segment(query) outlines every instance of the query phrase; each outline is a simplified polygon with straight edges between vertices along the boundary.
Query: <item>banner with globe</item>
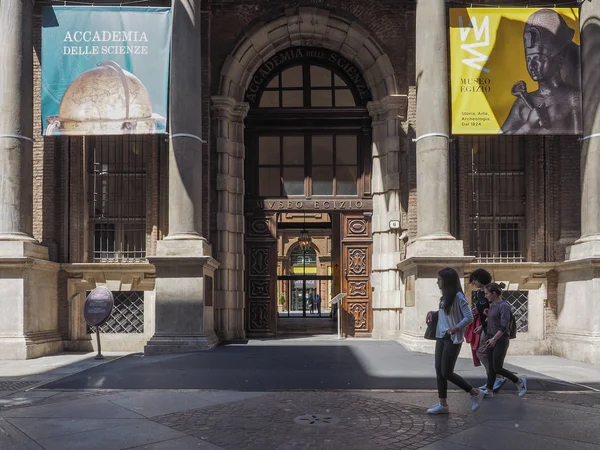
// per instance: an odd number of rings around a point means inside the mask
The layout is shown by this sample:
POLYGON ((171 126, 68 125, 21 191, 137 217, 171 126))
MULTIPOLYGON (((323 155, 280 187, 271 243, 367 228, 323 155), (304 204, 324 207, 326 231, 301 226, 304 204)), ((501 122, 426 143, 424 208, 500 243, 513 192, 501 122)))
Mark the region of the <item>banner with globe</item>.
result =
POLYGON ((153 7, 55 6, 44 6, 42 16, 42 135, 111 135, 134 134, 166 134, 171 33, 171 9, 153 7))

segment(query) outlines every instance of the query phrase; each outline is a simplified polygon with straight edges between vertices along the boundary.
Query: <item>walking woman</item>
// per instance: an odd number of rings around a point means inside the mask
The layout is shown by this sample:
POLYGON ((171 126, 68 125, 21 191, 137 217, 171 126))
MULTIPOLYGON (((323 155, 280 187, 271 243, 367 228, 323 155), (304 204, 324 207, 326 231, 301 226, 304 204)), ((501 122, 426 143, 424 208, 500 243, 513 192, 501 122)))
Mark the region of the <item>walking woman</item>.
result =
POLYGON ((509 304, 502 297, 502 291, 504 284, 489 283, 484 290, 485 296, 491 304, 488 313, 487 335, 486 339, 489 367, 487 381, 488 396, 493 396, 492 392, 497 373, 507 378, 516 384, 519 397, 523 397, 527 391, 527 381, 525 377, 518 378, 515 374, 507 370, 503 367, 505 357, 509 346, 510 340, 511 309, 509 304))
MULTIPOLYGON (((461 377, 454 373, 454 368, 459 355, 464 338, 464 328, 473 321, 473 316, 467 300, 462 290, 458 274, 453 268, 445 268, 438 273, 438 286, 442 293, 438 315, 436 334, 435 363, 439 403, 426 410, 430 414, 445 414, 449 413, 447 398, 448 380, 471 395, 472 410, 476 411, 480 407, 484 394, 478 389, 473 387, 461 377)), ((429 311, 426 319, 428 324, 432 321, 434 313, 429 311)))
POLYGON ((489 362, 487 358, 487 348, 486 344, 487 326, 487 315, 490 305, 488 300, 485 296, 484 287, 492 282, 491 274, 484 269, 480 268, 472 272, 469 277, 469 283, 477 289, 475 297, 473 301, 474 306, 472 310, 474 317, 473 323, 469 324, 465 330, 465 340, 472 345, 474 365, 478 366, 480 362, 484 367, 486 371, 486 383, 478 389, 483 391, 484 397, 491 398, 493 393, 497 392, 504 385, 506 378, 498 374, 494 384, 493 391, 487 391, 487 374, 489 371, 489 362))

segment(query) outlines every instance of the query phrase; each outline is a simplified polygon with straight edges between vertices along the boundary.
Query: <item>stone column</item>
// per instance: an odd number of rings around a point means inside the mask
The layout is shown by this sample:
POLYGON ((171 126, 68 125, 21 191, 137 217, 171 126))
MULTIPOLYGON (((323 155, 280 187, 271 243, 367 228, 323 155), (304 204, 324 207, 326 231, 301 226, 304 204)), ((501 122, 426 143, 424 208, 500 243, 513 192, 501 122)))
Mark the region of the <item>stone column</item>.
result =
POLYGON ((390 230, 390 220, 399 220, 403 229, 407 228, 406 214, 401 201, 401 186, 407 171, 401 163, 401 154, 406 152, 405 137, 402 122, 405 118, 408 99, 406 95, 390 95, 378 101, 369 103, 368 107, 372 120, 373 135, 372 156, 372 181, 373 207, 372 225, 373 243, 372 273, 371 277, 373 310, 373 327, 372 334, 374 338, 393 339, 398 338, 401 307, 401 293, 400 278, 397 265, 401 258, 401 242, 400 237, 402 230, 390 230))
POLYGON ((244 321, 245 293, 244 274, 244 161, 245 154, 244 137, 244 121, 249 109, 249 104, 237 102, 233 97, 212 96, 212 102, 214 107, 216 123, 218 169, 216 190, 219 208, 217 214, 217 258, 221 264, 216 280, 215 329, 220 338, 228 340, 245 338, 244 321))
POLYGON ((417 176, 417 241, 408 248, 408 255, 424 254, 456 256, 457 252, 463 255, 462 245, 455 242, 436 245, 434 241, 442 241, 455 240, 450 233, 450 208, 449 153, 448 149, 449 137, 447 38, 446 4, 444 0, 418 0, 416 11, 416 70, 417 92, 416 152, 417 176))
POLYGON ((198 114, 202 103, 201 80, 201 63, 200 0, 173 0, 173 26, 170 68, 169 121, 170 138, 169 143, 169 231, 166 240, 203 240, 202 231, 202 217, 203 213, 202 196, 202 158, 203 144, 200 139, 202 134, 202 121, 198 114))
POLYGON ((170 74, 169 119, 170 140, 169 151, 169 232, 165 240, 157 242, 157 255, 148 259, 156 268, 155 333, 145 347, 145 354, 161 354, 210 349, 218 342, 214 332, 213 305, 206 305, 205 276, 213 277, 218 264, 211 256, 212 250, 203 234, 202 217, 206 211, 202 201, 202 165, 203 151, 201 119, 202 94, 201 89, 201 0, 172 0, 173 22, 170 74))
POLYGON ((33 180, 33 60, 32 43, 32 2, 28 0, 13 0, 0 3, 0 71, 0 241, 23 241, 36 242, 32 236, 33 180))
POLYGON ((600 104, 600 55, 597 50, 600 43, 600 4, 597 0, 590 2, 583 2, 580 15, 581 34, 582 85, 583 113, 583 135, 581 161, 581 236, 577 243, 582 244, 576 252, 579 256, 600 256, 600 178, 597 173, 600 166, 600 116, 599 112, 600 104))
POLYGON ((29 0, 0 1, 0 240, 0 310, 4 312, 0 317, 0 359, 27 359, 57 352, 62 349, 62 341, 58 332, 57 297, 57 273, 60 265, 48 261, 48 249, 40 246, 32 236, 33 222, 33 42, 32 34, 33 2, 29 0))
POLYGON ((448 47, 447 8, 445 0, 417 0, 416 15, 416 78, 417 90, 416 139, 417 217, 417 237, 409 242, 406 249, 406 258, 397 265, 401 274, 403 298, 399 341, 408 348, 421 351, 433 351, 432 341, 423 340, 426 312, 438 308, 440 292, 437 285, 437 275, 439 270, 445 267, 454 267, 461 277, 464 272, 462 266, 471 259, 464 257, 463 243, 450 234, 450 202, 449 145, 448 47))
POLYGON ((600 363, 600 328, 595 299, 597 299, 600 285, 600 178, 597 171, 600 166, 600 88, 600 55, 597 50, 600 45, 600 1, 582 2, 580 16, 581 38, 583 119, 583 136, 581 156, 581 237, 566 252, 566 261, 558 267, 558 315, 553 350, 556 355, 577 360, 594 363, 600 363))

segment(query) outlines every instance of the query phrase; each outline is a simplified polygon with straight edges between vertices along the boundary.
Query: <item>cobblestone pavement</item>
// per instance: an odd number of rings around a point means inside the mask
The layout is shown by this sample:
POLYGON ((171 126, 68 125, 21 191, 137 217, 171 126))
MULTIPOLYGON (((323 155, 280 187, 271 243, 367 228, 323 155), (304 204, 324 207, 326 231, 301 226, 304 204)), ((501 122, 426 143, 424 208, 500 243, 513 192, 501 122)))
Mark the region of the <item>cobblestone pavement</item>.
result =
MULTIPOLYGON (((270 450, 323 449, 358 450, 387 449, 458 450, 600 450, 600 368, 551 357, 515 357, 516 369, 529 377, 531 390, 521 400, 510 382, 493 399, 485 400, 479 412, 471 412, 469 395, 455 389, 449 391, 450 415, 428 416, 425 410, 437 401, 431 356, 407 352, 394 343, 366 342, 325 343, 320 341, 271 342, 231 346, 203 354, 147 358, 136 354, 101 366, 73 355, 60 356, 68 363, 64 367, 54 360, 1 364, 0 390, 0 450, 191 450, 270 450)), ((483 372, 464 359, 456 367, 465 378, 476 384, 483 372)))
POLYGON ((153 418, 157 423, 228 449, 366 449, 370 448, 385 449, 416 449, 462 430, 469 421, 465 416, 458 414, 450 416, 427 416, 421 408, 394 402, 390 402, 353 393, 339 392, 302 393, 298 392, 269 394, 255 399, 180 412, 153 418))

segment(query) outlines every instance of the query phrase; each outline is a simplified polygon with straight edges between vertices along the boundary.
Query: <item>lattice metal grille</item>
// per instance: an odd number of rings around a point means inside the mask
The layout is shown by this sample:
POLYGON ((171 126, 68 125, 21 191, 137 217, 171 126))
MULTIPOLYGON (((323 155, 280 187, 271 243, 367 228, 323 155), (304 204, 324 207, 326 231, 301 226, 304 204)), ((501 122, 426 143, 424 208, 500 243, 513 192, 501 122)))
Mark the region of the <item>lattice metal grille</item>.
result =
POLYGON ((117 136, 88 138, 87 144, 88 160, 87 164, 89 201, 89 219, 91 256, 94 262, 118 261, 129 262, 140 262, 145 260, 146 252, 146 169, 152 150, 152 140, 143 136, 117 136))
POLYGON ((511 306, 516 320, 518 332, 528 332, 528 291, 503 291, 503 297, 511 306))
MULTIPOLYGON (((144 291, 118 291, 113 292, 115 303, 111 316, 100 328, 101 333, 144 333, 144 291)), ((96 331, 88 328, 88 333, 93 333, 96 331)))
POLYGON ((525 171, 525 144, 521 137, 496 136, 492 137, 460 137, 461 160, 468 164, 469 168, 463 167, 461 171, 469 180, 462 192, 467 195, 466 205, 468 210, 467 226, 469 231, 466 238, 468 254, 476 256, 478 262, 521 262, 525 260, 526 196, 525 171))

